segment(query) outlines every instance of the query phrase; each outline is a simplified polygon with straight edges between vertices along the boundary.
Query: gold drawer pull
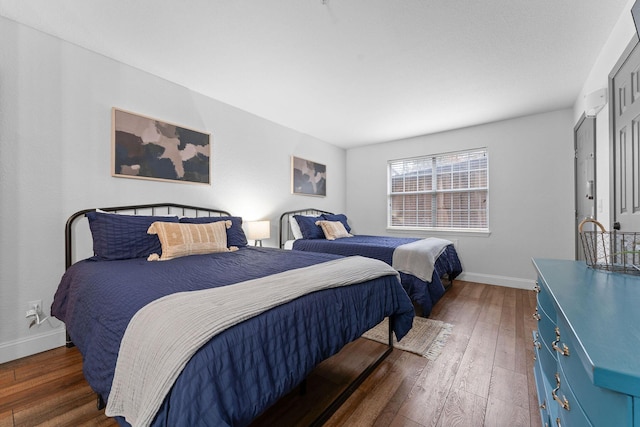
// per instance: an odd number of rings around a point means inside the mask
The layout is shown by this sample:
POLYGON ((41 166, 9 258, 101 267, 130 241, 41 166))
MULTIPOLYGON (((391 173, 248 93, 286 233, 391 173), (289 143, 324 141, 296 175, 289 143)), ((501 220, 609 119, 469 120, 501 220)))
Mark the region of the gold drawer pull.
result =
POLYGON ((558 347, 558 344, 561 338, 560 337, 560 331, 558 327, 555 328, 556 339, 552 343, 552 348, 559 353, 560 353, 564 356, 569 356, 570 354, 569 348, 568 348, 566 344, 562 344, 562 348, 558 347))
POLYGON ((568 411, 570 410, 570 406, 568 401, 564 395, 562 399, 558 398, 557 391, 559 390, 560 386, 560 378, 558 373, 556 373, 555 376, 557 387, 552 390, 552 396, 556 402, 560 404, 562 408, 568 411))
POLYGON ((533 317, 535 320, 540 321, 541 319, 541 317, 539 313, 537 307, 533 315, 533 317))
POLYGON ((556 419, 556 423, 557 427, 562 427, 561 425, 561 421, 559 417, 557 418, 556 419))

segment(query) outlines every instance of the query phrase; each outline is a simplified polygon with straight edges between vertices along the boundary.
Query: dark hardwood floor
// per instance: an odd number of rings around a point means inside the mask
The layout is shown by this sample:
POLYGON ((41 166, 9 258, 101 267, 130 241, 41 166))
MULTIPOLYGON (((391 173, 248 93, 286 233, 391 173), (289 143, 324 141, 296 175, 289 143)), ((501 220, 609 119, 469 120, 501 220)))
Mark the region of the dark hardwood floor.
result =
MULTIPOLYGON (((453 324, 454 328, 441 355, 434 361, 396 349, 357 390, 325 425, 330 426, 464 426, 539 426, 540 422, 533 378, 533 352, 531 331, 537 327, 532 315, 535 310, 535 292, 460 281, 456 281, 435 308, 430 317, 453 324)), ((77 350, 63 347, 0 365, 0 427, 19 426, 116 426, 116 422, 97 410, 95 396, 82 376, 81 357, 77 350)), ((383 346, 361 338, 332 358, 320 365, 308 379, 307 394, 301 395, 296 391, 285 397, 255 422, 252 426, 306 426, 358 372, 381 350, 383 346)))

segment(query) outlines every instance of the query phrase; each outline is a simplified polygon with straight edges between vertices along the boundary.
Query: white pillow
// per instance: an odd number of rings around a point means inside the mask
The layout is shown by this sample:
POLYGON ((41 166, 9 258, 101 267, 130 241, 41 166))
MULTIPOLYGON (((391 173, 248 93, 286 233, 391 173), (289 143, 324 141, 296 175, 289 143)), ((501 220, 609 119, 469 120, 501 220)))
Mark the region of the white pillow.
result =
POLYGON ((289 221, 292 233, 295 239, 302 239, 303 237, 302 233, 296 219, 295 219, 294 215, 290 215, 289 217, 289 221))

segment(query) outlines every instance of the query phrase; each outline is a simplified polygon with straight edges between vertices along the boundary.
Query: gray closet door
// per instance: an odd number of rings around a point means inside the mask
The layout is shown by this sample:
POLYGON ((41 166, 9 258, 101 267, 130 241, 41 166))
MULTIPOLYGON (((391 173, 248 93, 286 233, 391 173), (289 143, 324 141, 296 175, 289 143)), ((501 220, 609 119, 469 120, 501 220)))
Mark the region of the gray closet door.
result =
POLYGON ((611 149, 612 161, 613 204, 612 208, 614 227, 626 231, 640 231, 640 47, 636 38, 629 46, 612 72, 610 78, 610 92, 611 100, 610 109, 611 127, 612 133, 611 137, 612 145, 611 149))

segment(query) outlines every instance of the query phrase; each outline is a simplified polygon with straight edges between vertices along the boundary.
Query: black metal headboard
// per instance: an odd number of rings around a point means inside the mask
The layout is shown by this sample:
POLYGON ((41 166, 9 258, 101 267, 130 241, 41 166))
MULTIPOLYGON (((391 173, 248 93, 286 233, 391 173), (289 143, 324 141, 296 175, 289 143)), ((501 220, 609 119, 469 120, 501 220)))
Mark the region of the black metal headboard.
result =
POLYGON ((279 227, 279 247, 283 248, 286 241, 295 239, 292 232, 290 224, 290 220, 293 215, 297 215, 318 216, 322 214, 333 214, 330 212, 314 208, 307 208, 305 209, 297 210, 285 212, 280 216, 279 227))
POLYGON ((175 215, 182 216, 203 217, 230 216, 230 213, 217 209, 172 203, 159 203, 155 204, 137 205, 84 209, 73 214, 68 218, 65 228, 65 269, 67 269, 73 264, 73 226, 76 220, 83 218, 86 213, 99 210, 116 213, 134 215, 175 215))

